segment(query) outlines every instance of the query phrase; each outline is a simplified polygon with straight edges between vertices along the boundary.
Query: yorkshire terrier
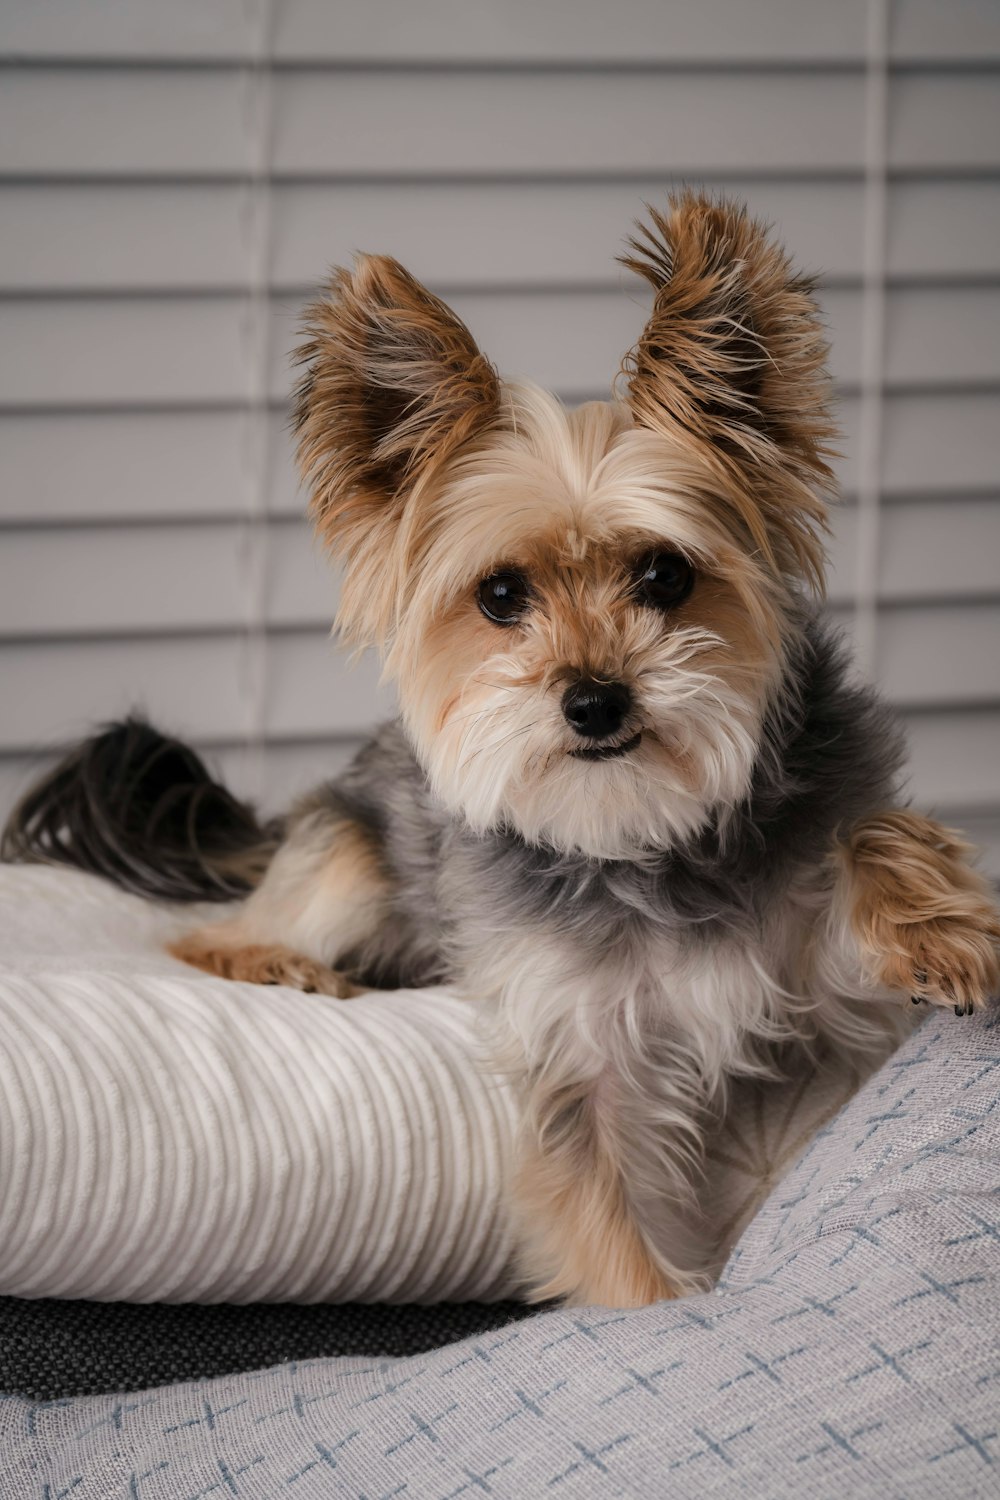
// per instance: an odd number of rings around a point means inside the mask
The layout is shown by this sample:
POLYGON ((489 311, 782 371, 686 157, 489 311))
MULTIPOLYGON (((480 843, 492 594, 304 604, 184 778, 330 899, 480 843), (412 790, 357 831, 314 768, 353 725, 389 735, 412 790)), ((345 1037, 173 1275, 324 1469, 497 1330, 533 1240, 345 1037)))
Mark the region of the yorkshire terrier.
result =
POLYGON ((874 693, 852 681, 846 653, 819 616, 832 427, 824 334, 812 288, 762 226, 735 204, 684 193, 631 240, 623 263, 652 287, 650 320, 623 366, 622 398, 569 410, 535 385, 502 380, 457 316, 389 257, 365 257, 335 274, 308 313, 295 406, 299 458, 318 535, 345 568, 338 624, 349 642, 381 650, 401 708, 341 776, 301 802, 278 831, 264 830, 181 748, 133 720, 85 744, 25 800, 7 832, 7 855, 82 863, 146 894, 192 899, 251 891, 238 910, 180 940, 175 955, 212 974, 348 998, 364 987, 449 983, 489 1008, 501 1066, 515 1076, 523 1112, 514 1198, 524 1232, 524 1272, 536 1294, 607 1305, 644 1304, 700 1285, 690 1241, 706 1123, 723 1106, 730 1080, 783 1067, 792 1048, 875 1059, 896 1044, 915 999, 971 1013, 998 989, 1000 925, 991 892, 957 835, 899 804, 900 734, 874 693))

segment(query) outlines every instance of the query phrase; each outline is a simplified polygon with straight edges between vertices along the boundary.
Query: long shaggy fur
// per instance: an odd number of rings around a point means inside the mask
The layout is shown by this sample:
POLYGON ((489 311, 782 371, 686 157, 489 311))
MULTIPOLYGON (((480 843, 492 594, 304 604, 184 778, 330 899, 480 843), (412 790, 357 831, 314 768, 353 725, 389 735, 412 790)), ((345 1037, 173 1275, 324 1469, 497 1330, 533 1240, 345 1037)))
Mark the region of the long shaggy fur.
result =
MULTIPOLYGON (((983 1004, 998 979, 998 923, 990 895, 952 834, 899 808, 900 735, 875 695, 851 682, 848 659, 808 596, 821 582, 829 420, 822 334, 810 288, 763 229, 735 205, 685 195, 652 219, 626 261, 655 287, 653 314, 628 364, 628 399, 568 410, 529 384, 500 381, 461 322, 391 260, 362 259, 311 309, 297 409, 302 467, 319 536, 347 566, 340 622, 352 640, 379 645, 399 694, 401 720, 383 728, 342 776, 294 809, 262 879, 236 913, 184 937, 173 952, 210 973, 345 996, 366 985, 450 981, 482 1003, 495 1059, 520 1089, 523 1126, 511 1193, 521 1221, 526 1282, 539 1294, 610 1303, 638 1303, 703 1285, 697 1193, 705 1132, 739 1075, 775 1076, 795 1054, 835 1051, 863 1067, 881 1058, 914 1018, 909 995, 966 1009, 983 1004), (618 723, 582 737, 563 700, 584 683, 618 694, 618 723), (665 602, 648 595, 650 561, 665 557, 692 585, 665 602), (501 574, 519 607, 505 622, 485 607, 501 574)), ((82 752, 25 806, 8 847, 15 853, 68 857, 152 894, 231 889, 261 850, 261 831, 178 751, 158 761, 133 725, 123 745, 82 752), (148 759, 181 779, 174 822, 161 776, 132 773, 148 759), (229 830, 217 851, 201 811, 229 830)))

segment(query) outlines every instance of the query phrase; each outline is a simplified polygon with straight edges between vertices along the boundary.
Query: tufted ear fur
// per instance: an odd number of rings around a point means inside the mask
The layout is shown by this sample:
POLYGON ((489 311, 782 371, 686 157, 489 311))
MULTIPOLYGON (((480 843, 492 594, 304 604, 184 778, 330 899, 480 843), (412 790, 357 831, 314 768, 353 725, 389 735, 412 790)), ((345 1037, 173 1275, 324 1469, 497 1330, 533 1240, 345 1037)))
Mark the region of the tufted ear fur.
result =
POLYGON ((307 310, 298 360, 307 367, 294 396, 299 468, 311 494, 310 509, 319 536, 350 566, 342 597, 341 620, 347 633, 360 641, 384 636, 390 611, 392 542, 407 498, 466 441, 480 433, 497 418, 500 398, 499 378, 459 318, 390 257, 359 257, 352 271, 335 269, 325 293, 307 310))
POLYGON ((666 215, 650 209, 650 220, 630 242, 622 263, 645 279, 655 290, 653 311, 639 342, 624 362, 630 406, 637 421, 652 429, 682 433, 703 444, 728 484, 742 491, 746 503, 742 523, 783 574, 802 577, 821 588, 824 557, 820 535, 826 524, 822 495, 832 484, 827 443, 836 433, 829 411, 830 387, 825 365, 828 349, 811 279, 795 274, 784 251, 740 205, 687 192, 672 198, 666 215))

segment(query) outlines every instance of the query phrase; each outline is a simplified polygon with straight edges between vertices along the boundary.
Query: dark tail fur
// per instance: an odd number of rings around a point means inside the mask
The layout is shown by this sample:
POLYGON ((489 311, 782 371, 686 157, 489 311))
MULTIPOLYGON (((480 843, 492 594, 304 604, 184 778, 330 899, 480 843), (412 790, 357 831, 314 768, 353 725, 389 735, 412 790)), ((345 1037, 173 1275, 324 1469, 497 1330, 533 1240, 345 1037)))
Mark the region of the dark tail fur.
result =
POLYGON ((277 844, 276 826, 261 826, 253 810, 213 780, 199 755, 179 741, 162 735, 139 718, 131 717, 107 727, 74 749, 25 795, 12 814, 0 841, 0 859, 6 861, 63 864, 103 876, 134 894, 170 901, 227 901, 243 897, 258 883, 277 844))

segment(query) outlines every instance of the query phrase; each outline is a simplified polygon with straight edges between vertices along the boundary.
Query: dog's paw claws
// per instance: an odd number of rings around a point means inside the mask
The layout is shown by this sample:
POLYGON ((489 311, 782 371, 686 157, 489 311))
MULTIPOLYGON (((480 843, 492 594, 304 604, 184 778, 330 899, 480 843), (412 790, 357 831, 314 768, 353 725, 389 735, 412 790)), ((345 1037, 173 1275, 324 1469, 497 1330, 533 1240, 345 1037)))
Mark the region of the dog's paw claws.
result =
POLYGON ((984 1008, 995 987, 997 975, 997 951, 991 942, 972 942, 966 932, 964 949, 959 951, 959 939, 962 935, 951 928, 944 927, 937 934, 940 962, 928 962, 926 952, 913 957, 917 960, 901 977, 913 1002, 953 1010, 956 1016, 969 1016, 984 1008), (944 943, 944 936, 950 939, 949 946, 944 943))
POLYGON ((960 982, 954 983, 941 976, 931 976, 929 982, 926 976, 914 973, 913 978, 915 982, 910 994, 911 1003, 915 1005, 922 1004, 944 1009, 951 1007, 957 1017, 971 1016, 981 1009, 986 1002, 971 992, 969 977, 964 975, 960 982))

